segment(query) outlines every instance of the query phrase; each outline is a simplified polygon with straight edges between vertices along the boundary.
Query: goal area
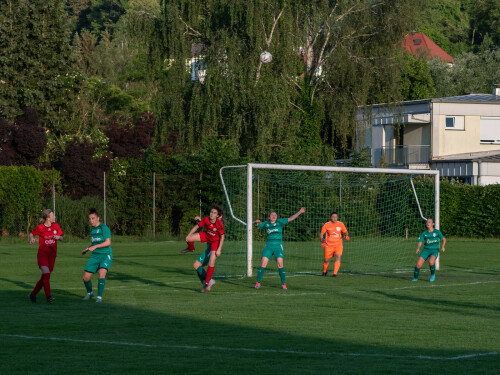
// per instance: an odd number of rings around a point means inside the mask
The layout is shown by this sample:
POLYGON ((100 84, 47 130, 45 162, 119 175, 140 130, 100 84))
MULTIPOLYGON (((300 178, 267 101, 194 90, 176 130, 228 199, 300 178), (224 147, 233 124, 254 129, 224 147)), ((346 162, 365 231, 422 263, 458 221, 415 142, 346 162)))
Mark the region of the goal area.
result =
MULTIPOLYGON (((417 237, 425 230, 425 219, 432 218, 439 229, 439 171, 424 170, 287 165, 261 164, 234 165, 220 168, 220 176, 225 196, 224 218, 226 231, 222 257, 217 261, 218 274, 229 276, 252 276, 260 265, 262 253, 266 240, 266 233, 251 224, 257 220, 266 221, 270 212, 276 212, 279 218, 288 218, 304 206, 307 211, 283 228, 284 264, 287 273, 299 273, 322 274, 323 250, 320 243, 320 232, 323 225, 330 220, 331 212, 336 211, 349 232, 350 241, 343 240, 341 273, 387 273, 412 272, 416 258, 417 237)), ((270 272, 277 271, 276 263, 273 258, 267 267, 270 272)))

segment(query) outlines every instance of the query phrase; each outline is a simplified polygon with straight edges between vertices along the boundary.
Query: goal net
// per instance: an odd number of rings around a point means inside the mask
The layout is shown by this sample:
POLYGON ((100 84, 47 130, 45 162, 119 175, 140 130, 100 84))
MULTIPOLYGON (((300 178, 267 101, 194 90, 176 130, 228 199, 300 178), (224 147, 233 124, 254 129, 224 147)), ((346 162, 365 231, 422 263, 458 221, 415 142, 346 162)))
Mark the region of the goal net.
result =
MULTIPOLYGON (((287 273, 307 273, 318 274, 322 273, 323 251, 319 239, 322 226, 329 221, 331 212, 336 210, 349 233, 350 241, 343 240, 344 248, 340 272, 361 273, 394 272, 408 272, 412 270, 416 259, 415 251, 418 237, 425 228, 425 218, 433 218, 439 229, 439 171, 415 170, 278 165, 265 164, 250 164, 241 166, 228 166, 221 168, 220 175, 226 198, 224 214, 226 233, 223 251, 224 255, 217 262, 218 274, 252 276, 260 265, 262 252, 266 239, 265 232, 248 223, 267 220, 269 212, 277 212, 279 218, 288 218, 304 206, 307 211, 283 228, 283 241, 285 254, 284 263, 287 273)), ((267 267, 272 272, 277 270, 274 258, 267 267)))

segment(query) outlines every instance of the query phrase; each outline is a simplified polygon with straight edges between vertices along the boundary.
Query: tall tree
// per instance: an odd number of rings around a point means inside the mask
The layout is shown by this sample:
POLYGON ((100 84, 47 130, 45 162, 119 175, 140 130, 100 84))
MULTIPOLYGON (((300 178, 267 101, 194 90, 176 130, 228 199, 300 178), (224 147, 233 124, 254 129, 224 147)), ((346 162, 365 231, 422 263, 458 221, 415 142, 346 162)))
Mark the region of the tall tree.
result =
POLYGON ((303 161, 321 160, 329 149, 348 150, 353 130, 352 114, 356 106, 369 102, 371 98, 390 100, 400 98, 400 88, 393 80, 399 73, 399 60, 391 57, 397 53, 396 43, 409 31, 417 4, 408 0, 364 1, 345 0, 335 1, 248 0, 244 1, 212 0, 201 2, 190 0, 163 0, 160 17, 143 16, 142 28, 153 31, 149 40, 152 69, 159 77, 155 112, 159 120, 156 134, 163 143, 172 132, 177 133, 181 142, 189 148, 199 147, 207 137, 221 137, 238 140, 242 152, 262 160, 292 161, 305 154, 303 161), (259 54, 265 49, 273 54, 273 62, 265 64, 259 61, 259 54), (196 78, 196 70, 207 71, 203 83, 196 78))
POLYGON ((463 54, 456 58, 454 66, 450 68, 447 64, 438 60, 431 61, 430 66, 430 70, 436 90, 436 96, 450 96, 463 95, 471 93, 491 93, 494 85, 500 83, 500 49, 486 49, 476 54, 471 52, 463 54))
POLYGON ((0 0, 0 115, 10 119, 21 113, 23 107, 29 106, 36 109, 49 128, 53 127, 61 117, 67 115, 70 107, 73 96, 78 89, 79 75, 75 70, 71 53, 70 38, 64 0, 48 0, 41 2, 34 2, 27 0, 0 0))

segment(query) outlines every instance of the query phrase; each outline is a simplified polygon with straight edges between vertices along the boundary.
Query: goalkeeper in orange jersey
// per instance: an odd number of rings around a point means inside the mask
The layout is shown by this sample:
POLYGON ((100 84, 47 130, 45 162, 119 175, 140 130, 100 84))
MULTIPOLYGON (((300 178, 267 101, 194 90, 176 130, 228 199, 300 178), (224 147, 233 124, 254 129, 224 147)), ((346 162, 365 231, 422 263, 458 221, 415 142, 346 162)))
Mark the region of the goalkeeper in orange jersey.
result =
POLYGON ((338 213, 334 210, 331 214, 331 220, 323 225, 320 236, 321 240, 321 244, 324 249, 323 276, 327 276, 327 271, 331 258, 335 255, 333 277, 336 277, 340 267, 343 250, 342 235, 343 233, 346 240, 350 239, 346 228, 344 224, 338 220, 338 213))

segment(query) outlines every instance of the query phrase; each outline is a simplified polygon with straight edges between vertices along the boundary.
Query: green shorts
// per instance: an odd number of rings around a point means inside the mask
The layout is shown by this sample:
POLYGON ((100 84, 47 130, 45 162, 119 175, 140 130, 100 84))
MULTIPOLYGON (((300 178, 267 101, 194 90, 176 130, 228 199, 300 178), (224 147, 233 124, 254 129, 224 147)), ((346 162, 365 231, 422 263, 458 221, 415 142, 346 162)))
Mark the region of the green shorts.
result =
POLYGON ((98 269, 103 268, 109 270, 110 267, 112 263, 112 258, 113 258, 111 254, 96 254, 92 253, 84 269, 84 271, 92 273, 95 273, 98 269))
POLYGON ((274 254, 275 259, 280 258, 284 258, 284 251, 283 244, 280 242, 267 242, 264 248, 262 253, 262 257, 264 257, 270 260, 274 254))
POLYGON ((419 256, 423 258, 425 260, 427 260, 430 256, 434 255, 436 258, 437 259, 439 255, 439 250, 427 250, 423 249, 419 256))
POLYGON ((196 259, 203 265, 201 266, 205 266, 209 264, 209 262, 211 254, 211 243, 207 243, 207 245, 206 250, 196 259))

